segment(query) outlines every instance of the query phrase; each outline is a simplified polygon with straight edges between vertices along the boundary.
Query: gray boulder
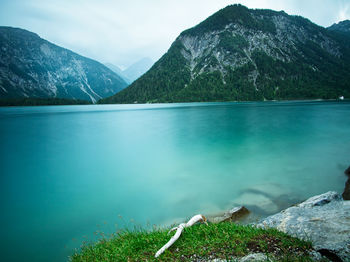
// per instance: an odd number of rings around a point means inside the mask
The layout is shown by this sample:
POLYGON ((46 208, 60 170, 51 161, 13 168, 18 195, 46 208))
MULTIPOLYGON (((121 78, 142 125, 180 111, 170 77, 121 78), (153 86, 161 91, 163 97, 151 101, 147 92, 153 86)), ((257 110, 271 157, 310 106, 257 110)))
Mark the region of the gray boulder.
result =
POLYGON ((330 191, 324 194, 313 197, 295 206, 291 207, 276 214, 264 219, 256 226, 266 228, 275 228, 291 235, 302 239, 311 241, 315 250, 335 261, 350 261, 350 201, 344 201, 338 193, 330 191))
POLYGON ((230 260, 222 259, 203 260, 198 260, 195 262, 270 262, 274 260, 268 258, 265 254, 261 253, 252 253, 242 257, 231 258, 230 260))
POLYGON ((240 259, 236 261, 243 262, 254 262, 269 261, 267 262, 271 261, 265 254, 259 253, 253 253, 251 254, 250 254, 241 258, 242 259, 240 259))

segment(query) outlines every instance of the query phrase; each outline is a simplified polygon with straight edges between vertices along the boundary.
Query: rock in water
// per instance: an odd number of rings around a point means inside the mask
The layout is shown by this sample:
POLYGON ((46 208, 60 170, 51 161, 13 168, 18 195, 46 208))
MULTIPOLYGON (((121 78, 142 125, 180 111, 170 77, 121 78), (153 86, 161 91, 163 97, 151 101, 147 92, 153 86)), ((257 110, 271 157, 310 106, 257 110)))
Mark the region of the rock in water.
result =
POLYGON ((350 165, 344 172, 350 179, 350 165))
POLYGON ((260 227, 272 227, 302 239, 311 241, 315 249, 328 255, 344 261, 350 261, 350 201, 344 201, 338 193, 330 191, 324 194, 313 197, 302 203, 284 210, 261 221, 258 225, 260 227))
POLYGON ((343 199, 346 200, 350 200, 350 166, 344 171, 345 175, 346 175, 348 176, 348 180, 346 182, 344 191, 342 195, 343 199))
POLYGON ((212 218, 210 222, 217 223, 226 222, 230 222, 237 221, 243 218, 249 214, 250 212, 248 209, 243 206, 239 206, 241 207, 235 207, 226 212, 221 216, 219 216, 212 218))

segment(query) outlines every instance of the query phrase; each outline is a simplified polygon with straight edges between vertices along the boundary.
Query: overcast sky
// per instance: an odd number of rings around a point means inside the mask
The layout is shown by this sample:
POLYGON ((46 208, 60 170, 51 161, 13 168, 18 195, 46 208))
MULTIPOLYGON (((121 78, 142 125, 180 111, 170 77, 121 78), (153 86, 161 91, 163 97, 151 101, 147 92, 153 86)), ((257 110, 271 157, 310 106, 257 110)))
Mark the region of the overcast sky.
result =
POLYGON ((238 1, 216 0, 72 0, 0 0, 0 25, 18 27, 37 33, 42 37, 58 45, 72 50, 80 54, 97 60, 101 62, 110 62, 122 67, 126 67, 141 58, 149 57, 156 62, 167 50, 178 35, 184 30, 197 24, 218 10, 230 4, 240 3, 250 8, 266 8, 276 10, 283 10, 289 14, 304 16, 319 25, 327 27, 334 23, 350 18, 350 0, 246 0, 238 1))

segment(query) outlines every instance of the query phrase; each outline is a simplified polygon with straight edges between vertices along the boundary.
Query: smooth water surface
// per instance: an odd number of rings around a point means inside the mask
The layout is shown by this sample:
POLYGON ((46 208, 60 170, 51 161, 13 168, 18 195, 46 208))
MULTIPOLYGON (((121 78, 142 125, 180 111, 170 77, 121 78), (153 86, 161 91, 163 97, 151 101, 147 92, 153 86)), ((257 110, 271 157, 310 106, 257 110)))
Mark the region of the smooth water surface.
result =
POLYGON ((94 239, 94 232, 102 231, 108 234, 119 228, 151 224, 166 225, 198 213, 214 214, 238 204, 244 204, 258 215, 268 215, 310 196, 331 190, 342 191, 345 181, 343 172, 350 163, 350 102, 323 102, 205 103, 150 105, 102 105, 0 108, 0 177, 1 229, 0 248, 2 261, 65 261, 84 240, 90 241, 94 239))

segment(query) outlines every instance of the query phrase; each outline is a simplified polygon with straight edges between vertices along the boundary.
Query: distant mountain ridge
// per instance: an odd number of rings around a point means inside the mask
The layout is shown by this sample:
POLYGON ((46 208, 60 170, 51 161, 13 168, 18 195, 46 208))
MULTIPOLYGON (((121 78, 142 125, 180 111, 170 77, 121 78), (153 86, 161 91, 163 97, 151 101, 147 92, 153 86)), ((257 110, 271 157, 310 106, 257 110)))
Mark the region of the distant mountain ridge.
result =
POLYGON ((149 58, 146 57, 141 59, 134 63, 124 70, 122 70, 117 66, 113 64, 109 63, 106 63, 105 65, 122 77, 128 84, 130 84, 141 76, 151 68, 151 66, 155 63, 149 58))
POLYGON ((79 55, 71 51, 53 44, 41 38, 37 34, 18 28, 6 27, 0 26, 0 98, 4 99, 32 97, 39 98, 65 98, 95 102, 100 99, 114 94, 127 86, 127 84, 122 78, 105 66, 96 61, 79 55))
POLYGON ((123 71, 123 74, 130 80, 130 84, 131 83, 137 79, 150 69, 151 67, 154 63, 150 58, 144 57, 146 58, 143 58, 134 63, 123 71))
POLYGON ((111 63, 105 63, 104 65, 116 73, 124 79, 123 72, 119 67, 111 63))
POLYGON ((217 12, 198 25, 181 33, 173 43, 167 52, 153 65, 151 69, 127 88, 111 97, 100 100, 100 103, 141 103, 205 101, 241 101, 254 100, 336 98, 342 95, 350 98, 350 42, 348 37, 337 30, 326 29, 317 25, 302 17, 289 15, 282 11, 278 12, 273 10, 249 9, 241 5, 231 5, 217 12))

